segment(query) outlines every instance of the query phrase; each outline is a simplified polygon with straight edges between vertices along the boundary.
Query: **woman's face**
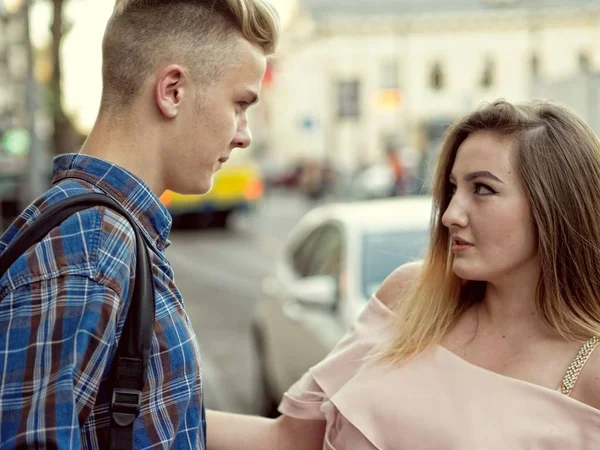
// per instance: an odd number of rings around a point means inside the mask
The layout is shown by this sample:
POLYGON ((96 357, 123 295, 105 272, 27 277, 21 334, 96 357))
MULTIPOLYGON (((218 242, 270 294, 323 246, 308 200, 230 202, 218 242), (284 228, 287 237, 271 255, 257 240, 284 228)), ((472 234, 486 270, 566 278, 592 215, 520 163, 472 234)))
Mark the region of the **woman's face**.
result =
POLYGON ((479 131, 470 135, 459 147, 449 180, 454 192, 451 201, 442 218, 442 224, 449 229, 452 251, 454 255, 453 270, 458 277, 467 280, 476 280, 497 283, 509 280, 515 271, 537 269, 537 243, 528 200, 513 162, 514 151, 511 139, 488 131, 479 131))

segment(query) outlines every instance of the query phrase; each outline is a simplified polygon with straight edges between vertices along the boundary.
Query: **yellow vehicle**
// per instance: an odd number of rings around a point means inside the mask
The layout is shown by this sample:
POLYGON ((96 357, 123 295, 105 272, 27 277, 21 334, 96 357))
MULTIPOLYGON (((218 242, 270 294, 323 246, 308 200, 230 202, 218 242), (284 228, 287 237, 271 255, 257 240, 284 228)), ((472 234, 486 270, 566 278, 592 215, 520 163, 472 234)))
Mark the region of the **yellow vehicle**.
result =
POLYGON ((213 225, 226 228, 228 219, 233 212, 247 212, 255 209, 263 194, 264 188, 258 167, 252 161, 235 158, 239 160, 231 160, 220 169, 215 175, 213 187, 206 195, 182 195, 167 190, 160 198, 173 217, 174 225, 213 225))

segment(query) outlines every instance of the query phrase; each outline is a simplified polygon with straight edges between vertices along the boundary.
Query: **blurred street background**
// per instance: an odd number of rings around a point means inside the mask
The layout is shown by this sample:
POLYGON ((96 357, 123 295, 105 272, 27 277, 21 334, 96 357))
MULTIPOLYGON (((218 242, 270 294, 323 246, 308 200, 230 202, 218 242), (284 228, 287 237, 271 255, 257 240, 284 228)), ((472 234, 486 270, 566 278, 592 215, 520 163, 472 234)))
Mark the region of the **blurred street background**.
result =
POLYGON ((205 230, 201 233, 185 230, 176 230, 171 234, 172 245, 166 252, 175 272, 175 280, 184 297, 188 313, 192 319, 203 353, 203 363, 207 404, 224 410, 253 413, 260 412, 262 394, 257 365, 257 357, 250 334, 250 330, 254 304, 261 294, 261 281, 273 271, 275 260, 290 230, 310 206, 302 197, 294 193, 281 193, 269 197, 262 206, 260 214, 241 216, 225 230, 205 230))
MULTIPOLYGON (((174 216, 173 244, 167 251, 203 351, 207 407, 231 411, 272 415, 272 405, 294 378, 327 351, 345 331, 375 285, 401 261, 421 256, 428 243, 415 238, 414 232, 426 234, 426 224, 408 223, 385 229, 352 217, 385 215, 393 200, 411 215, 421 207, 405 200, 416 196, 427 200, 432 167, 445 131, 453 121, 484 103, 501 98, 514 102, 546 98, 572 107, 600 134, 600 0, 273 0, 283 19, 283 37, 277 53, 270 58, 259 105, 252 110, 250 118, 254 140, 250 149, 236 152, 229 163, 217 174, 213 190, 205 196, 183 196, 167 191, 160 198, 174 216), (369 253, 371 247, 393 249, 398 258, 382 264, 384 253, 369 253), (380 210, 368 209, 367 204, 382 205, 380 210), (377 265, 377 276, 368 274, 377 265)), ((27 204, 49 187, 53 155, 78 151, 95 121, 101 94, 101 43, 103 31, 114 5, 114 0, 0 0, 0 229, 5 229, 27 204)))

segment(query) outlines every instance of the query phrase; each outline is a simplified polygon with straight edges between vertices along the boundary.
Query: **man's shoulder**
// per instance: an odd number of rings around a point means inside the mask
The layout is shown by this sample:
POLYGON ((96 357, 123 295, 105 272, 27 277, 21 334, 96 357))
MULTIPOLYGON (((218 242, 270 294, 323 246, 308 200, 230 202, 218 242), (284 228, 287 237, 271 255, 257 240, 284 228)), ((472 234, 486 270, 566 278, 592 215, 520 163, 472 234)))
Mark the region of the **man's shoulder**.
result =
MULTIPOLYGON (((88 277, 108 286, 120 293, 129 282, 130 270, 135 253, 135 234, 127 219, 112 210, 102 207, 92 207, 72 215, 54 229, 37 244, 29 248, 9 270, 7 275, 0 282, 0 289, 15 289, 22 285, 67 275, 88 277)), ((27 227, 31 226, 47 208, 73 196, 94 192, 94 188, 76 181, 69 181, 55 186, 26 208, 18 218, 2 237, 2 251, 27 227)))

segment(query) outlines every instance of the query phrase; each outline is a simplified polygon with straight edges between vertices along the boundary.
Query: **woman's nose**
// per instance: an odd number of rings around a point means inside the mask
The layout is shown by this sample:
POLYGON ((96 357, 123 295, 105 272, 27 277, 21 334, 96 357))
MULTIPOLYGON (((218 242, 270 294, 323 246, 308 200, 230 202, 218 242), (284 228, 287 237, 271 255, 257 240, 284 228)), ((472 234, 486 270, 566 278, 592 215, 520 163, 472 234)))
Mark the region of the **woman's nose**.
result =
POLYGON ((443 225, 448 228, 455 227, 459 227, 464 228, 468 223, 468 216, 464 202, 459 196, 455 194, 452 198, 445 212, 443 213, 442 220, 443 225))

